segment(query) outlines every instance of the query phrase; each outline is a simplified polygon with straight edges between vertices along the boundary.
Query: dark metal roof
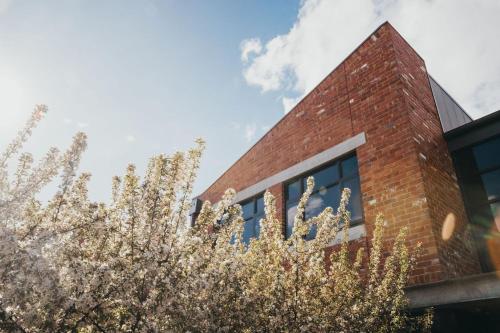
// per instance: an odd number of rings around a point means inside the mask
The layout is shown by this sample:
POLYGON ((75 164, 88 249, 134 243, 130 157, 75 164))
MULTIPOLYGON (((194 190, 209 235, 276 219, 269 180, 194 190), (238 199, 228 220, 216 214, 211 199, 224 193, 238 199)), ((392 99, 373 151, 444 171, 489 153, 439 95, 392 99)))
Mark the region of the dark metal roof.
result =
POLYGON ((447 132, 443 134, 451 151, 457 150, 480 142, 496 136, 500 135, 500 110, 492 113, 447 132))
POLYGON ((473 121, 473 120, 465 111, 429 74, 430 83, 434 98, 437 107, 444 134, 445 133, 462 126, 473 121))

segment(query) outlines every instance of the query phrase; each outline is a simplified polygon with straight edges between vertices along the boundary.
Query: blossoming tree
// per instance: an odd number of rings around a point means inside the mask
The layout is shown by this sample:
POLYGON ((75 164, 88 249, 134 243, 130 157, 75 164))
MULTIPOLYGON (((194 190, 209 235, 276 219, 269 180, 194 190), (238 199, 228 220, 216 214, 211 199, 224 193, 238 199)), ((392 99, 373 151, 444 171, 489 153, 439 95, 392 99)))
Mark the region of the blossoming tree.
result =
POLYGON ((243 222, 240 206, 233 203, 234 191, 229 189, 217 205, 205 202, 194 227, 185 229, 193 185, 204 145, 200 139, 189 152, 153 157, 142 180, 136 173, 134 166, 129 165, 123 178, 113 178, 112 199, 107 204, 92 202, 87 195, 88 173, 75 174, 85 145, 85 134, 77 133, 70 148, 63 154, 53 147, 36 167, 30 154, 19 153, 17 171, 9 177, 8 164, 19 151, 46 110, 45 106, 37 106, 26 126, 0 157, 0 330, 16 332, 184 332, 310 332, 386 332, 428 329, 429 316, 409 317, 406 312, 407 302, 403 290, 415 258, 405 245, 405 230, 401 230, 387 258, 383 258, 383 218, 377 218, 369 255, 360 250, 352 259, 348 247, 349 212, 346 208, 350 191, 345 189, 337 212, 329 208, 310 220, 303 220, 305 206, 314 185, 313 179, 308 179, 307 190, 299 203, 292 236, 285 241, 276 213, 274 196, 265 193, 265 218, 261 220, 261 235, 246 245, 242 241, 243 222), (36 199, 37 192, 60 173, 60 189, 48 203, 43 204, 36 199), (314 224, 318 231, 315 239, 306 242, 305 236, 314 224), (332 252, 324 251, 341 234, 342 241, 332 252))

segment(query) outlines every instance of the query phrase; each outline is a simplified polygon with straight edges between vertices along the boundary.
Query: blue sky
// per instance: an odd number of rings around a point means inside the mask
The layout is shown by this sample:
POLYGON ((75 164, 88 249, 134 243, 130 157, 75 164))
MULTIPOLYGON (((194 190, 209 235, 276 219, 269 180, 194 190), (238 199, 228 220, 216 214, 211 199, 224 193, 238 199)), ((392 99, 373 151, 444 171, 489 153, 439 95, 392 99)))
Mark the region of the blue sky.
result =
POLYGON ((106 199, 109 195, 111 175, 122 173, 127 163, 132 162, 142 169, 151 155, 163 152, 168 153, 191 146, 196 137, 203 137, 208 143, 196 189, 200 191, 212 181, 260 135, 283 115, 281 104, 275 94, 261 94, 259 90, 248 86, 243 78, 239 46, 242 40, 255 34, 271 37, 278 32, 286 32, 296 17, 299 2, 277 1, 270 5, 265 1, 245 2, 219 1, 210 3, 203 1, 94 1, 14 2, 0 14, 0 68, 1 86, 0 111, 4 120, 0 122, 0 146, 4 146, 25 120, 36 103, 46 103, 50 112, 36 131, 27 149, 39 155, 52 145, 65 148, 76 131, 83 130, 88 134, 89 144, 80 169, 92 171, 91 193, 95 198, 106 199), (255 134, 246 134, 248 125, 250 133, 255 127, 255 134))
POLYGON ((51 146, 66 147, 75 132, 82 130, 89 135, 89 144, 80 169, 92 172, 91 195, 95 200, 108 200, 112 175, 122 174, 127 163, 133 163, 143 170, 148 158, 157 153, 168 153, 191 146, 196 137, 202 137, 208 142, 195 192, 201 192, 253 144, 381 22, 388 18, 426 60, 431 73, 475 118, 500 108, 500 46, 491 40, 500 40, 500 5, 492 0, 470 2, 463 0, 412 1, 408 0, 348 0, 200 1, 147 0, 139 1, 30 1, 0 0, 0 149, 6 145, 38 102, 49 105, 49 114, 36 131, 27 149, 39 156, 51 146))

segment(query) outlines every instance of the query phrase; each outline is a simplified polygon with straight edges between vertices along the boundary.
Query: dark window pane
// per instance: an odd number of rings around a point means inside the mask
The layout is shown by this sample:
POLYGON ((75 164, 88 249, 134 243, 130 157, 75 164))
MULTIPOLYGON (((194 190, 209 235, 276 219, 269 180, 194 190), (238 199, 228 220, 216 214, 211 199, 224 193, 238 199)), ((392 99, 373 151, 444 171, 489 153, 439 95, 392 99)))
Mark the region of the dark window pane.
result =
POLYGON ((263 196, 260 196, 256 201, 256 213, 259 214, 264 212, 264 205, 263 196))
POLYGON ((494 171, 486 173, 481 175, 481 177, 488 200, 496 200, 500 199, 500 169, 494 171))
POLYGON ((498 138, 491 140, 476 146, 472 148, 476 159, 477 166, 480 171, 496 166, 500 166, 500 136, 498 138))
POLYGON ((341 194, 340 189, 340 185, 336 185, 329 188, 327 193, 323 195, 321 190, 318 194, 322 194, 325 198, 325 207, 332 207, 335 213, 340 203, 340 196, 341 194))
MULTIPOLYGON (((336 162, 335 164, 328 167, 317 172, 311 175, 314 177, 315 184, 314 191, 316 191, 323 187, 327 187, 332 184, 338 181, 339 178, 338 165, 336 162)), ((305 177, 306 182, 308 177, 305 177)))
POLYGON ((472 174, 477 173, 477 167, 474 155, 471 148, 462 149, 457 151, 453 153, 453 158, 458 178, 462 179, 468 177, 472 174))
POLYGON ((331 207, 335 210, 339 207, 340 198, 339 185, 336 185, 329 188, 323 188, 319 190, 316 194, 311 195, 310 199, 306 205, 305 211, 305 215, 306 219, 316 216, 322 212, 326 207, 331 207))
POLYGON ((250 218, 254 215, 254 201, 250 201, 242 205, 243 214, 243 218, 246 220, 250 218))
POLYGON ((302 195, 301 184, 300 180, 298 180, 294 182, 287 185, 287 200, 292 201, 298 200, 301 196, 302 195))
POLYGON ((462 179, 462 184, 463 190, 465 195, 466 203, 471 206, 475 206, 487 203, 488 200, 481 176, 478 174, 471 174, 466 176, 466 177, 462 179))
POLYGON ((249 244, 250 239, 255 237, 255 219, 251 219, 251 220, 246 221, 244 225, 243 237, 243 241, 245 244, 249 244))
POLYGON ((306 235, 305 239, 307 240, 311 240, 315 238, 317 233, 317 225, 313 224, 315 225, 312 225, 310 230, 308 234, 306 235))
MULTIPOLYGON (((334 186, 327 189, 323 188, 317 193, 311 196, 306 206, 305 211, 305 218, 309 219, 318 215, 327 207, 332 207, 335 211, 339 204, 339 185, 334 186)), ((312 226, 310 231, 306 238, 308 240, 315 238, 317 230, 316 225, 312 226)))
POLYGON ((358 173, 358 168, 357 157, 353 156, 349 158, 343 161, 342 161, 341 165, 342 169, 342 177, 347 177, 358 173))
POLYGON ((291 235, 293 230, 294 221, 296 212, 297 212, 297 204, 293 204, 295 205, 287 205, 286 216, 287 225, 286 226, 286 236, 287 240, 291 235))
POLYGON ((360 190, 359 178, 354 178, 343 183, 343 188, 349 188, 351 191, 351 193, 348 205, 348 209, 351 214, 351 220, 354 221, 358 220, 362 218, 362 210, 360 190))

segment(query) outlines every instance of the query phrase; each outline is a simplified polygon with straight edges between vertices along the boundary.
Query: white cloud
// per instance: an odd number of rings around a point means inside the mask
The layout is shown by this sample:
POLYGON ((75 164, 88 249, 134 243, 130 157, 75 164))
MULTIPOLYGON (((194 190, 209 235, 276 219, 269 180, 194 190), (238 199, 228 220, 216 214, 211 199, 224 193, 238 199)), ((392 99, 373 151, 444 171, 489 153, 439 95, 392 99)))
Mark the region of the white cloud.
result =
POLYGON ((247 124, 245 127, 245 133, 244 131, 245 138, 247 142, 251 142, 255 137, 256 133, 256 128, 257 130, 256 124, 252 123, 253 124, 247 124))
POLYGON ((64 118, 63 120, 65 124, 71 124, 72 123, 72 119, 70 118, 64 118))
POLYGON ((77 122, 77 126, 80 128, 84 128, 88 127, 89 124, 85 122, 77 122))
POLYGON ((250 54, 256 54, 256 55, 260 54, 262 50, 262 46, 261 42, 259 38, 250 38, 252 39, 247 39, 242 41, 240 45, 241 55, 241 60, 246 63, 249 59, 250 54))
POLYGON ((296 98, 282 97, 282 103, 284 111, 285 114, 292 110, 295 105, 303 98, 303 95, 300 96, 296 98))
POLYGON ((248 60, 244 69, 244 77, 247 83, 259 87, 263 92, 275 90, 282 91, 287 94, 282 101, 286 112, 298 96, 303 96, 312 89, 383 21, 389 20, 426 61, 430 73, 475 117, 500 109, 500 61, 500 19, 500 1, 488 0, 443 0, 425 1, 403 0, 304 0, 299 11, 296 21, 287 34, 277 36, 265 43, 252 59, 248 59, 248 51, 244 54, 242 49, 242 61, 248 60))
POLYGON ((127 135, 126 138, 127 141, 130 142, 134 142, 136 141, 136 137, 132 135, 127 135))

